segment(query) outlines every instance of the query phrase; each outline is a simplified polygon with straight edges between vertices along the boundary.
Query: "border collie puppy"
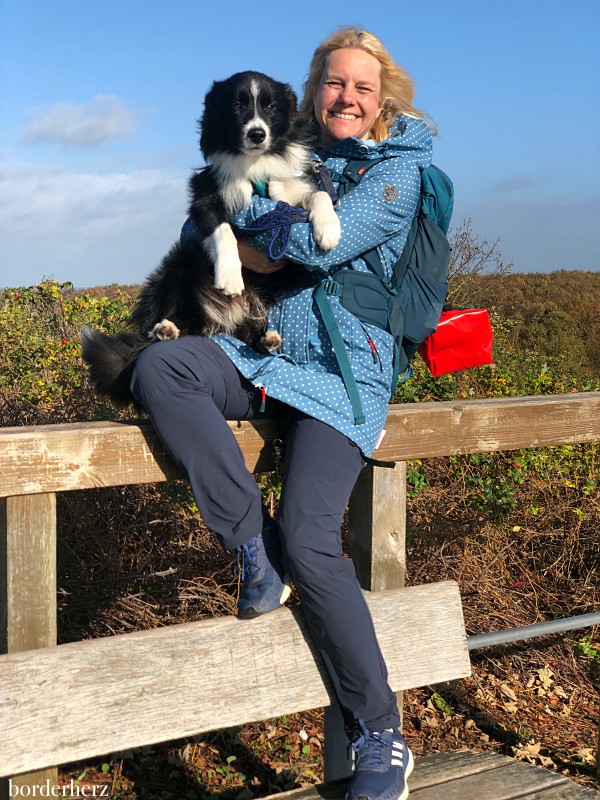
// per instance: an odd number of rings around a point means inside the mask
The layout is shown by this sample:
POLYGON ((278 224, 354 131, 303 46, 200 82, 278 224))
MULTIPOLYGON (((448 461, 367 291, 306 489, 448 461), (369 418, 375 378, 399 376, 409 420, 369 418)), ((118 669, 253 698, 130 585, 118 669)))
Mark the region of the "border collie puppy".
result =
MULTIPOLYGON (((128 323, 128 330, 111 337, 87 327, 82 333, 82 355, 89 368, 90 379, 96 390, 122 406, 132 402, 129 384, 136 357, 149 342, 175 338, 183 334, 211 335, 226 332, 270 352, 282 344, 277 332, 265 332, 268 307, 273 298, 269 296, 269 280, 259 276, 247 272, 245 285, 235 236, 227 220, 231 214, 249 206, 255 186, 265 186, 271 199, 302 207, 307 211, 317 244, 326 251, 335 247, 340 239, 340 224, 328 194, 318 190, 311 176, 311 147, 314 143, 314 126, 297 112, 297 99, 290 86, 253 71, 238 73, 223 81, 215 82, 206 97, 199 145, 207 166, 191 176, 189 214, 199 234, 176 243, 144 285, 128 323)), ((286 288, 280 275, 275 282, 278 288, 286 288)), ((290 275, 294 265, 282 272, 290 275)))

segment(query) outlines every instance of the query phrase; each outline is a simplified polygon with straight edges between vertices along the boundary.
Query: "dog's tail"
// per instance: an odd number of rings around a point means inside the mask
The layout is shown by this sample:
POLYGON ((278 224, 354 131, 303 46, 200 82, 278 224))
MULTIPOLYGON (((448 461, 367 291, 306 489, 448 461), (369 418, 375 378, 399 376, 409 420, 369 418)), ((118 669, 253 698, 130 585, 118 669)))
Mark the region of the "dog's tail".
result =
POLYGON ((90 381, 98 394, 108 396, 116 405, 125 406, 135 402, 130 390, 130 386, 133 370, 137 356, 150 343, 140 336, 126 331, 110 336, 87 326, 80 333, 83 360, 88 364, 90 381))

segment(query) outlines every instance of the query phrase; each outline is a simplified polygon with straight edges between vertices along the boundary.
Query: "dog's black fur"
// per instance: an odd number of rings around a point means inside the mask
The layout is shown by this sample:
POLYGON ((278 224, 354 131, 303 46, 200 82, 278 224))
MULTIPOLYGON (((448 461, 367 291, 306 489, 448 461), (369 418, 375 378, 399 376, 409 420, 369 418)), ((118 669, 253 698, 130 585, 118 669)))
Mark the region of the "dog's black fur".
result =
MULTIPOLYGON (((129 330, 112 337, 89 328, 82 332, 82 353, 94 388, 121 406, 133 402, 129 387, 135 359, 151 341, 175 338, 182 334, 210 335, 224 331, 269 352, 282 344, 277 333, 265 333, 268 306, 272 300, 265 277, 244 271, 243 279, 235 239, 227 221, 231 213, 249 205, 254 183, 267 182, 270 197, 307 208, 317 241, 324 250, 334 247, 339 239, 339 223, 327 195, 318 191, 310 176, 310 149, 314 142, 314 125, 297 113, 297 99, 291 87, 257 72, 243 72, 214 84, 206 97, 201 124, 200 148, 208 166, 194 174, 190 181, 191 202, 189 212, 200 238, 191 237, 175 244, 162 263, 147 279, 128 323, 129 330)), ((277 286, 286 285, 281 275, 277 274, 277 286)), ((303 268, 291 266, 297 272, 303 268)))

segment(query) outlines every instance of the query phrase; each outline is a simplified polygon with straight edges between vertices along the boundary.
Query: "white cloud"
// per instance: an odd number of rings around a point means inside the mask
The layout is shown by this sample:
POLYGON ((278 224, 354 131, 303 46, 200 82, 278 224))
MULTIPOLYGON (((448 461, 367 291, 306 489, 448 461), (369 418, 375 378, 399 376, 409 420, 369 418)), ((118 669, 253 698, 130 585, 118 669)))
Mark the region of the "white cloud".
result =
POLYGON ((497 192, 502 192, 518 190, 528 188, 534 185, 535 181, 529 176, 517 175, 508 177, 498 182, 492 187, 492 191, 497 192))
POLYGON ((141 282, 158 263, 178 236, 187 210, 187 176, 177 171, 141 169, 130 173, 97 174, 77 172, 61 165, 43 167, 13 160, 0 165, 0 287, 37 283, 44 276, 71 281, 78 286, 89 286, 114 282, 123 283, 141 282))
POLYGON ((112 140, 126 138, 132 135, 137 125, 135 112, 118 97, 114 95, 97 94, 86 103, 80 104, 58 103, 48 107, 38 107, 29 110, 28 114, 30 118, 23 137, 27 144, 52 143, 62 145, 65 149, 73 147, 95 149, 112 140))

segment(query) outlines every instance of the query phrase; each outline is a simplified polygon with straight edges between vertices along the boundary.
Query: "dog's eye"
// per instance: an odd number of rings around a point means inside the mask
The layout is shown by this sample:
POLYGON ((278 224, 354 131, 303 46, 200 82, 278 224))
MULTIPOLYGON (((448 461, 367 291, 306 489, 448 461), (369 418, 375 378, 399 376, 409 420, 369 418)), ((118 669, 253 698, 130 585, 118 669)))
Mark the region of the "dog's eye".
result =
POLYGON ((276 108, 276 105, 273 103, 268 103, 267 105, 266 103, 265 109, 269 112, 274 112, 276 108))
POLYGON ((233 110, 238 111, 242 109, 242 105, 240 101, 234 101, 232 105, 233 110))

